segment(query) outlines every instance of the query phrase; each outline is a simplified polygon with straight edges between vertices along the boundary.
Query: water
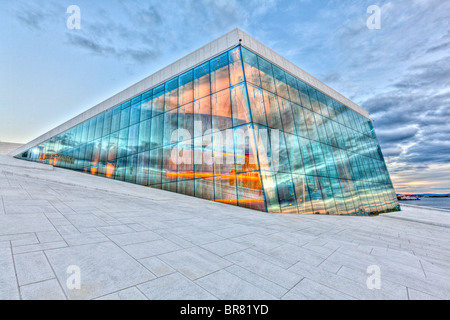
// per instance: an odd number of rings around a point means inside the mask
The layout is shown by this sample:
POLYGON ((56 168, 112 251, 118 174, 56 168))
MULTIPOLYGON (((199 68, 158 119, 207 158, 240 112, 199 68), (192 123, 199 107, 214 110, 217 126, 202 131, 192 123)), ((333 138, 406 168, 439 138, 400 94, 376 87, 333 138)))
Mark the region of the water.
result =
POLYGON ((430 198, 425 197, 418 201, 399 201, 400 204, 404 203, 405 204, 435 208, 450 210, 450 197, 446 197, 430 198))

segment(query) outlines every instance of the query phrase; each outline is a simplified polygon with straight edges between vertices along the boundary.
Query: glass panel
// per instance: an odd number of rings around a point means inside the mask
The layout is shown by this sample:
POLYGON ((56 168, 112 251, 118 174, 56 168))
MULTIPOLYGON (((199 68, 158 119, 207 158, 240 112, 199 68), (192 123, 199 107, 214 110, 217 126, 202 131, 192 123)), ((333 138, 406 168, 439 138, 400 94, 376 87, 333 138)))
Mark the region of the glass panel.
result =
POLYGON ((163 144, 164 130, 163 132, 164 124, 164 115, 159 115, 159 116, 152 118, 151 131, 150 149, 161 148, 163 144))
POLYGON ((138 149, 139 153, 141 153, 150 149, 151 126, 151 119, 148 119, 148 120, 141 122, 139 129, 139 138, 138 149))
POLYGON ((243 59, 245 74, 246 81, 251 83, 257 86, 261 86, 260 73, 258 65, 258 59, 256 55, 245 48, 241 47, 241 48, 243 59))
POLYGON ((154 117, 163 113, 164 112, 165 96, 164 92, 165 88, 165 85, 163 84, 153 90, 154 94, 152 100, 152 117, 154 117))
POLYGON ((118 154, 118 158, 126 157, 128 153, 128 142, 129 130, 127 127, 119 132, 119 137, 118 154))
POLYGON ((273 66, 273 70, 275 81, 276 87, 276 91, 278 95, 279 96, 289 100, 290 99, 287 87, 287 83, 286 79, 285 72, 279 68, 275 66, 273 66))
POLYGON ((308 91, 307 86, 306 84, 299 80, 297 80, 297 86, 300 94, 301 102, 302 106, 311 110, 312 108, 310 100, 308 91))
POLYGON ((214 131, 221 131, 232 127, 231 100, 230 95, 230 91, 231 90, 227 89, 212 95, 212 110, 213 114, 212 119, 212 126, 214 131))
POLYGON ((258 64, 260 69, 260 73, 261 81, 262 88, 273 93, 276 93, 275 81, 273 75, 272 64, 263 59, 258 56, 258 64))
POLYGON ((296 78, 291 75, 287 73, 286 72, 286 76, 288 91, 290 99, 290 101, 295 103, 299 105, 301 104, 301 101, 299 92, 297 88, 297 82, 296 78))
POLYGON ((194 97, 193 88, 193 70, 192 70, 188 72, 187 72, 179 77, 179 105, 184 105, 193 101, 194 97))
POLYGON ((217 132, 213 134, 213 149, 214 171, 214 175, 224 175, 228 176, 232 174, 234 178, 235 169, 234 138, 232 129, 228 129, 228 130, 217 132))
POLYGON ((305 182, 305 176, 301 175, 293 174, 293 178, 296 196, 297 205, 298 211, 301 214, 314 214, 313 210, 311 200, 309 195, 307 186, 305 182))
POLYGON ((241 54, 240 49, 239 47, 229 51, 230 69, 230 78, 231 86, 237 85, 238 84, 244 81, 244 77, 242 65, 241 54))
POLYGON ((178 167, 178 171, 177 178, 178 176, 178 181, 183 180, 189 180, 194 179, 194 140, 185 140, 177 145, 178 167))
POLYGON ((239 85, 232 88, 231 91, 232 113, 233 115, 233 126, 239 126, 250 122, 250 114, 246 90, 244 85, 239 85))
POLYGON ((94 118, 89 120, 89 128, 88 141, 90 141, 94 140, 95 133, 96 129, 96 124, 97 118, 94 118))
POLYGON ((178 107, 178 78, 176 78, 166 82, 165 87, 165 111, 169 111, 174 109, 178 107))
POLYGON ((194 102, 194 137, 196 137, 204 135, 206 131, 211 130, 212 123, 211 110, 211 100, 210 96, 201 99, 194 102))
POLYGON ((177 133, 178 125, 178 110, 176 109, 171 111, 164 114, 164 137, 163 144, 165 145, 172 144, 176 142, 178 142, 178 131, 177 133))
POLYGON ((228 53, 226 53, 212 60, 210 65, 211 71, 211 91, 214 93, 230 87, 229 68, 228 53))
POLYGON ((178 141, 182 141, 189 140, 194 137, 194 111, 193 106, 194 106, 193 102, 179 108, 178 117, 178 129, 182 129, 179 132, 178 141))
POLYGON ((211 94, 210 73, 210 63, 206 63, 194 69, 194 99, 196 100, 204 97, 211 94))
POLYGON ((267 91, 263 90, 263 94, 265 107, 265 111, 267 116, 267 123, 269 127, 276 129, 282 130, 283 128, 281 120, 280 109, 279 111, 278 101, 277 97, 273 94, 267 91))
POLYGON ((162 148, 158 148, 160 149, 154 149, 150 151, 149 168, 149 185, 153 186, 162 184, 161 176, 162 170, 162 148))
POLYGON ((235 159, 236 165, 236 172, 244 172, 257 170, 259 169, 257 155, 255 140, 252 127, 249 125, 234 128, 235 159))
POLYGON ((120 124, 121 108, 119 107, 117 107, 113 109, 113 114, 111 126, 111 132, 115 132, 119 130, 120 128, 120 124))
POLYGON ((266 171, 262 171, 261 174, 262 179, 263 183, 264 193, 266 200, 267 211, 271 213, 280 213, 281 211, 278 198, 277 182, 275 176, 271 173, 266 171))
POLYGON ((295 191, 292 176, 293 175, 285 173, 280 173, 276 175, 278 193, 280 208, 282 213, 298 213, 295 191))
POLYGON ((291 134, 296 134, 294 119, 291 106, 289 101, 280 97, 278 98, 280 109, 281 117, 283 125, 283 130, 286 132, 293 133, 291 134))
POLYGON ((123 129, 129 126, 130 120, 130 112, 131 108, 129 107, 125 109, 122 109, 121 115, 120 128, 121 129, 123 129))
POLYGON ((267 126, 264 101, 262 91, 260 88, 255 87, 251 85, 248 85, 247 88, 248 90, 248 94, 251 108, 252 116, 252 121, 255 123, 261 124, 262 125, 267 126))
POLYGON ((195 178, 200 179, 209 179, 213 182, 213 147, 212 135, 210 134, 205 136, 196 138, 194 140, 194 160, 195 178))
POLYGON ((214 181, 215 201, 218 202, 234 205, 237 205, 236 177, 235 175, 234 175, 227 175, 223 176, 218 176, 214 177, 214 181))
POLYGON ((133 125, 139 122, 140 122, 141 107, 141 103, 140 102, 136 102, 138 103, 134 103, 131 107, 130 114, 130 125, 133 125))
POLYGON ((152 114, 152 99, 153 91, 151 90, 146 93, 142 95, 141 110, 140 121, 144 121, 151 118, 152 114))
POLYGON ((98 139, 102 137, 103 129, 104 118, 104 114, 102 114, 98 116, 97 117, 96 129, 94 139, 98 139))
POLYGON ((136 174, 136 184, 141 184, 139 185, 147 186, 148 184, 149 168, 149 151, 147 151, 139 154, 138 156, 136 174))
POLYGON ((238 205, 242 207, 265 211, 265 202, 262 189, 261 177, 259 172, 248 172, 237 175, 237 180, 238 205))
POLYGON ((134 125, 129 128, 128 145, 128 156, 135 154, 138 152, 139 138, 139 124, 135 124, 137 125, 134 125))
POLYGON ((169 145, 164 147, 163 152, 162 180, 163 184, 165 183, 172 182, 176 182, 177 180, 177 176, 178 172, 177 167, 178 160, 177 145, 169 145))
MULTIPOLYGON (((105 113, 103 128, 102 136, 106 136, 110 134, 111 132, 111 124, 113 112, 114 111, 110 110, 105 113)), ((81 136, 79 141, 83 143, 87 141, 81 139, 81 136)))

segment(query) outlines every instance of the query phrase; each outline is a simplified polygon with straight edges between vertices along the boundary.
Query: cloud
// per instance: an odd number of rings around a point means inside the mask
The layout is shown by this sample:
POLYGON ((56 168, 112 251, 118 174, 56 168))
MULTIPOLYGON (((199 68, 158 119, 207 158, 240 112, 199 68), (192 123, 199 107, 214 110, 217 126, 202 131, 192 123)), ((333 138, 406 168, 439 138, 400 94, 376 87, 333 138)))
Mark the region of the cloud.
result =
POLYGON ((45 1, 39 0, 37 1, 26 1, 18 2, 17 6, 12 10, 12 13, 16 18, 19 23, 31 30, 36 31, 41 31, 56 21, 57 21, 58 12, 65 12, 65 9, 60 3, 52 1, 45 1))

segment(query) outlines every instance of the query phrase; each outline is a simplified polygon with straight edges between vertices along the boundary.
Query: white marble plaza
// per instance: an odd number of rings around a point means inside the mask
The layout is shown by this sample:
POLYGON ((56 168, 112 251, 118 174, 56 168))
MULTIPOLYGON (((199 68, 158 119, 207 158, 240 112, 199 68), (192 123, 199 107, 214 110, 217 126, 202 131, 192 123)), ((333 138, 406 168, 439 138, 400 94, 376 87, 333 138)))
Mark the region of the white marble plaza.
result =
POLYGON ((402 212, 372 217, 273 215, 88 175, 0 156, 0 299, 267 299, 450 299, 450 212, 404 207, 402 212), (379 267, 379 289, 369 289, 366 283, 378 274, 367 273, 370 266, 379 267), (80 289, 72 289, 68 280, 72 279, 71 265, 80 269, 80 289))

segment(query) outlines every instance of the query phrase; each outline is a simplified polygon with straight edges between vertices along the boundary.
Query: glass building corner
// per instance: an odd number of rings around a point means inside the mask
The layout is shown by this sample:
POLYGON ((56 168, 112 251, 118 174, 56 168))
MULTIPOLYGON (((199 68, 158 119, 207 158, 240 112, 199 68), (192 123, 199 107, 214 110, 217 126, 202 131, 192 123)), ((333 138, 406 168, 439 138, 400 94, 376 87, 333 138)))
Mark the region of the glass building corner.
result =
POLYGON ((272 213, 351 215, 370 215, 399 210, 397 198, 379 145, 371 121, 242 46, 238 46, 121 104, 116 106, 21 154, 19 158, 104 177, 224 203, 272 213))

